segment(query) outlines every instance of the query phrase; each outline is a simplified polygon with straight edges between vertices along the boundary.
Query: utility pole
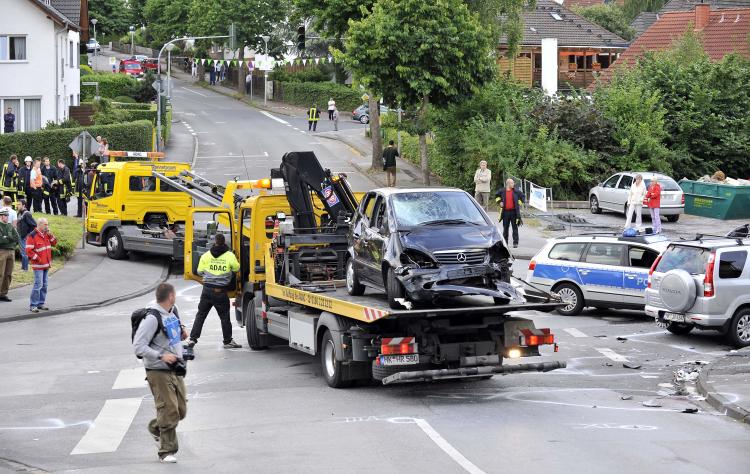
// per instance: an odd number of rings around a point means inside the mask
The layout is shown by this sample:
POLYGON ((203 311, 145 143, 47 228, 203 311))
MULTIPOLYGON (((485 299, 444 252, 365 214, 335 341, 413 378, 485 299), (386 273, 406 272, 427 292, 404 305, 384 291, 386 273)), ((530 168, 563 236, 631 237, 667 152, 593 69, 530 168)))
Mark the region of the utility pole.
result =
POLYGON ((132 57, 134 54, 134 40, 135 28, 132 24, 129 28, 129 30, 131 37, 131 50, 130 52, 132 57))
POLYGON ((263 35, 262 38, 264 40, 265 46, 266 63, 264 69, 264 107, 267 103, 267 93, 268 89, 267 85, 268 79, 268 42, 270 39, 270 35, 263 35))
POLYGON ((93 25, 94 31, 94 38, 95 42, 94 51, 94 60, 92 64, 95 71, 97 64, 97 58, 98 42, 96 38, 96 25, 98 21, 96 18, 91 19, 91 21, 93 25))

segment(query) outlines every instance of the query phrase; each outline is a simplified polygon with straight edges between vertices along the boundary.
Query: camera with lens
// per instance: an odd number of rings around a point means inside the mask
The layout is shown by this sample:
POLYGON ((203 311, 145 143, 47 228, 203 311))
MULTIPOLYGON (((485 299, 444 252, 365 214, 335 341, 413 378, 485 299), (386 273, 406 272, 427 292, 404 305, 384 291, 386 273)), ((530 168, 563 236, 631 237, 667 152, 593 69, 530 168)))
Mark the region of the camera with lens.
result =
POLYGON ((186 361, 195 359, 195 355, 194 352, 193 347, 184 347, 183 350, 183 359, 186 361))

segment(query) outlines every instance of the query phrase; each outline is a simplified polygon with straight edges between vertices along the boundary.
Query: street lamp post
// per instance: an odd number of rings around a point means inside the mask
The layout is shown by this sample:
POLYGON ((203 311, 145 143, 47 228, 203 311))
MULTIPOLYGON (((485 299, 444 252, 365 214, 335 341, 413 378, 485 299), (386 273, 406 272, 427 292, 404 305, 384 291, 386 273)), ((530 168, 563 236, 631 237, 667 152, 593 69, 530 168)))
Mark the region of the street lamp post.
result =
POLYGON ((135 55, 134 54, 134 41, 135 27, 131 25, 129 28, 129 30, 131 37, 131 56, 135 55))
POLYGON ((157 151, 162 151, 163 145, 161 135, 161 118, 162 114, 161 107, 162 102, 161 75, 161 63, 160 61, 161 55, 166 47, 178 41, 181 41, 203 39, 209 39, 228 38, 228 35, 224 35, 220 36, 192 36, 176 38, 169 41, 162 46, 157 57, 157 137, 157 151))
POLYGON ((94 31, 94 38, 95 42, 94 49, 94 60, 92 64, 95 70, 97 66, 97 49, 98 44, 96 34, 96 25, 98 21, 95 17, 90 20, 93 25, 94 31))
POLYGON ((265 44, 265 58, 266 60, 264 66, 264 107, 267 103, 267 94, 268 86, 267 88, 268 76, 268 42, 270 39, 270 35, 262 35, 261 37, 265 44))
POLYGON ((167 73, 167 96, 171 101, 171 52, 177 47, 173 44, 167 44, 166 48, 168 52, 167 73))

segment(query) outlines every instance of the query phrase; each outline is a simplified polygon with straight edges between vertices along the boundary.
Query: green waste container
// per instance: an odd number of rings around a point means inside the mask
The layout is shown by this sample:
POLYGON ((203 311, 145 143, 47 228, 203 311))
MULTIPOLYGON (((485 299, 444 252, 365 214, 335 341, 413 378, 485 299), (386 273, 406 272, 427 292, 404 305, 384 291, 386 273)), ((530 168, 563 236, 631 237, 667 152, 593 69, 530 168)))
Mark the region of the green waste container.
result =
POLYGON ((685 203, 685 213, 688 214, 725 220, 734 219, 750 218, 750 186, 734 186, 721 184, 693 181, 684 179, 678 182, 684 193, 685 203))

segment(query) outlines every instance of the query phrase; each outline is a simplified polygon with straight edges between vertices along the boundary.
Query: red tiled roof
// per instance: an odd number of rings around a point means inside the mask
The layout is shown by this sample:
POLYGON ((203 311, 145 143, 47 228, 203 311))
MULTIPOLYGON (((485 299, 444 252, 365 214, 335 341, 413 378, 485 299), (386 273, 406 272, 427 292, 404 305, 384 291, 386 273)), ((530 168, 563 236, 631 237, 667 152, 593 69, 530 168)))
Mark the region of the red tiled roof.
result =
MULTIPOLYGON (((750 59, 750 47, 748 39, 750 34, 750 8, 711 10, 708 23, 699 33, 704 49, 710 58, 716 61, 731 53, 735 52, 746 58, 750 59)), ((661 15, 657 21, 633 42, 619 57, 612 67, 602 73, 601 80, 605 82, 609 80, 613 70, 619 66, 633 66, 639 58, 647 52, 654 51, 660 51, 668 49, 690 28, 694 28, 696 21, 696 14, 694 10, 690 11, 667 12, 661 15)))

